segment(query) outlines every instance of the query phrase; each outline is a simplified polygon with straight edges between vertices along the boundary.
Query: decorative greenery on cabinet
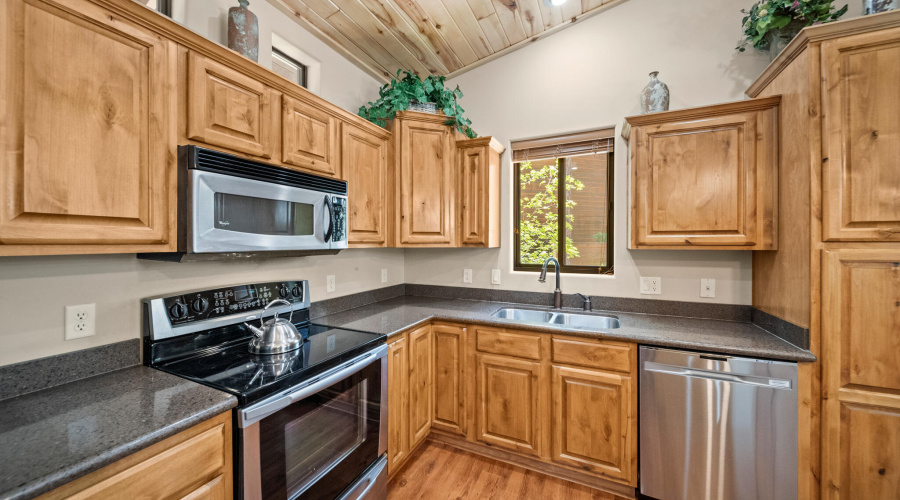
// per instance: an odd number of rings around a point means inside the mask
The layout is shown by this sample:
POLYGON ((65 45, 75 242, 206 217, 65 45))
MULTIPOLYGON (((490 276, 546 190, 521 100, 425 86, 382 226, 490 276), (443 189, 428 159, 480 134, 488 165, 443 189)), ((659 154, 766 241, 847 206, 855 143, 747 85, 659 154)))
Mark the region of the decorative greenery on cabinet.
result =
POLYGON ((848 4, 837 10, 833 4, 833 0, 765 0, 756 3, 748 10, 740 11, 746 15, 742 21, 744 38, 737 49, 743 52, 748 44, 759 50, 771 50, 772 35, 784 31, 790 32, 790 39, 804 27, 826 23, 838 20, 848 9, 848 4))

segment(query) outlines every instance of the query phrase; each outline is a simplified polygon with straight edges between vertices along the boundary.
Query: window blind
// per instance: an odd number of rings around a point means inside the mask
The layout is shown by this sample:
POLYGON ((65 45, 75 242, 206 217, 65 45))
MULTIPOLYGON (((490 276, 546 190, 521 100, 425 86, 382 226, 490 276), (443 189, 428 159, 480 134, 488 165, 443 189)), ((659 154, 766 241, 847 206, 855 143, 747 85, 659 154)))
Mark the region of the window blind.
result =
POLYGON ((605 153, 612 152, 614 148, 614 126, 603 129, 520 141, 512 141, 511 146, 514 162, 570 156, 593 153, 605 153))

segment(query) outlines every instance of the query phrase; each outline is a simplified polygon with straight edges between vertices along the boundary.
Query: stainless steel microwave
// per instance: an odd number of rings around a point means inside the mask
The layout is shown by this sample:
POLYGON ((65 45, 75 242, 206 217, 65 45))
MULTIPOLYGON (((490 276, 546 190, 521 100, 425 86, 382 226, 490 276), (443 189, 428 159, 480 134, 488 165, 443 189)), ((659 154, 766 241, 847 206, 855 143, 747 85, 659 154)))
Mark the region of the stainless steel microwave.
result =
POLYGON ((194 146, 179 146, 178 151, 178 251, 174 253, 158 253, 138 254, 139 258, 159 260, 202 260, 198 256, 216 257, 227 256, 240 257, 256 254, 267 256, 282 255, 306 255, 320 253, 335 253, 347 247, 347 185, 345 181, 300 172, 194 146))

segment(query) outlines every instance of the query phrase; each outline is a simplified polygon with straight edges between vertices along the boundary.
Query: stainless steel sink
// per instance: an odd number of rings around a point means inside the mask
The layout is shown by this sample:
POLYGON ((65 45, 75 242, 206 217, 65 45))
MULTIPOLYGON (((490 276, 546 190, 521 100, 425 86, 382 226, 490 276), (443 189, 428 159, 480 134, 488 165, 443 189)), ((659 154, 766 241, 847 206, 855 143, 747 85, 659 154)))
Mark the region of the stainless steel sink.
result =
POLYGON ((601 330, 619 328, 620 324, 618 319, 610 316, 583 314, 558 311, 547 311, 511 308, 505 308, 494 312, 492 316, 499 319, 505 319, 521 323, 525 323, 549 325, 558 325, 573 328, 596 329, 601 330))

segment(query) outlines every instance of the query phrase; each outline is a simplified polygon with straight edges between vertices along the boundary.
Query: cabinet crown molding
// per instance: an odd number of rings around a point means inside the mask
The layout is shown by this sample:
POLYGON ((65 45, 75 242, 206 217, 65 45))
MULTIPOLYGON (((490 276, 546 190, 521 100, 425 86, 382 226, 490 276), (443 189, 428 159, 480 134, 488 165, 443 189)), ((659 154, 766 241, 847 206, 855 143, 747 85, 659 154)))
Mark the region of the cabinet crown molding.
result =
POLYGON ((632 126, 642 126, 713 117, 742 112, 765 110, 779 105, 781 100, 781 95, 733 102, 684 109, 626 117, 626 121, 632 126))

